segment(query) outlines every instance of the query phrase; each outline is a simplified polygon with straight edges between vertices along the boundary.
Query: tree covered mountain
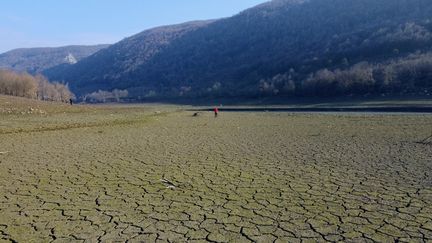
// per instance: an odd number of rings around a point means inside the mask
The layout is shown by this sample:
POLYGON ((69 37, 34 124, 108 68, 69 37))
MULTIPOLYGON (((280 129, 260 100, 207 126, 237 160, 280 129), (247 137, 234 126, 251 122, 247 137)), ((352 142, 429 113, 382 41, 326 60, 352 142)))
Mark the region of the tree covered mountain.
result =
POLYGON ((16 71, 33 73, 33 74, 42 72, 46 69, 62 64, 75 64, 80 60, 91 55, 104 48, 108 47, 108 45, 95 45, 93 46, 69 46, 53 48, 25 48, 12 50, 6 53, 0 54, 0 69, 11 69, 16 71))
POLYGON ((70 83, 79 93, 97 91, 98 89, 127 88, 132 87, 127 83, 122 82, 132 77, 135 73, 149 62, 160 52, 175 40, 194 30, 207 25, 213 21, 197 21, 176 25, 160 27, 144 31, 131 37, 125 39, 107 48, 96 53, 92 56, 83 60, 75 65, 60 65, 44 72, 47 76, 56 80, 64 80, 70 83), (113 83, 107 85, 107 80, 113 83))
POLYGON ((168 26, 145 31, 109 47, 71 66, 58 66, 44 72, 50 79, 67 81, 75 93, 84 94, 99 90, 127 89, 132 97, 260 96, 265 95, 334 95, 397 92, 417 92, 431 90, 432 62, 430 53, 432 45, 432 2, 428 0, 273 0, 242 12, 232 17, 213 21, 187 23, 182 25, 168 26))

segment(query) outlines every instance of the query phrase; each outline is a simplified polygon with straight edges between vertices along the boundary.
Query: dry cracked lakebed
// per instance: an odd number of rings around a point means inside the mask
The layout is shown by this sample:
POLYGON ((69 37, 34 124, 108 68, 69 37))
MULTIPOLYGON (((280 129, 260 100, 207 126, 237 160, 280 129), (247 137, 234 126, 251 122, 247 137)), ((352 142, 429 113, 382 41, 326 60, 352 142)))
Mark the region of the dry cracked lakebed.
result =
POLYGON ((223 113, 215 120, 210 112, 193 118, 189 112, 175 111, 154 115, 138 109, 132 114, 93 114, 93 118, 84 124, 79 123, 87 114, 76 113, 47 116, 28 116, 24 118, 2 117, 0 131, 0 226, 0 242, 258 242, 432 242, 432 144, 420 141, 432 133, 432 117, 427 115, 294 114, 284 113, 223 113))

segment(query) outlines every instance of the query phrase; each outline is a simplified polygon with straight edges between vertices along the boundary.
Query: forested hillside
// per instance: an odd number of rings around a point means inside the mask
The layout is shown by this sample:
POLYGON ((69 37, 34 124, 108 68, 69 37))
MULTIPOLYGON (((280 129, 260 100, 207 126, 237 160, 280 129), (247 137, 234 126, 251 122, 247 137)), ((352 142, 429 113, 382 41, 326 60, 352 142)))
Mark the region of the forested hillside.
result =
POLYGON ((379 93, 427 93, 431 91, 432 62, 430 53, 432 44, 432 2, 428 0, 275 0, 241 12, 233 17, 209 22, 201 22, 150 30, 124 40, 74 65, 58 67, 48 70, 45 74, 54 79, 69 82, 73 90, 81 94, 89 93, 99 90, 127 89, 131 97, 154 97, 259 96, 302 95, 324 96, 379 93))
POLYGON ((160 52, 175 40, 194 30, 207 25, 213 21, 197 21, 176 25, 159 27, 142 32, 117 43, 74 65, 60 65, 46 71, 45 74, 57 80, 70 80, 74 89, 83 95, 83 92, 90 93, 99 89, 105 89, 120 88, 124 87, 131 88, 130 82, 124 82, 134 75, 137 71, 147 64, 160 52), (111 79, 113 83, 109 85, 106 82, 111 79))

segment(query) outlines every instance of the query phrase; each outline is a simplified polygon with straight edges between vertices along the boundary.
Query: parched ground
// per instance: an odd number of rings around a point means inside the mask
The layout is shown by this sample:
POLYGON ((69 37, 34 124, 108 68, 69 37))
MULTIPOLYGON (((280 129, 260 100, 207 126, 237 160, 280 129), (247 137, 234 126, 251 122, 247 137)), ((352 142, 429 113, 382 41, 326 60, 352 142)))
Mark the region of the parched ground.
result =
POLYGON ((432 242, 432 143, 417 143, 432 133, 432 117, 425 115, 358 115, 263 113, 223 113, 216 119, 209 113, 193 118, 189 112, 163 107, 110 108, 78 109, 68 113, 17 115, 0 115, 0 241, 32 242, 122 242, 128 240, 132 242, 202 242, 315 242, 319 241, 394 242, 432 242))

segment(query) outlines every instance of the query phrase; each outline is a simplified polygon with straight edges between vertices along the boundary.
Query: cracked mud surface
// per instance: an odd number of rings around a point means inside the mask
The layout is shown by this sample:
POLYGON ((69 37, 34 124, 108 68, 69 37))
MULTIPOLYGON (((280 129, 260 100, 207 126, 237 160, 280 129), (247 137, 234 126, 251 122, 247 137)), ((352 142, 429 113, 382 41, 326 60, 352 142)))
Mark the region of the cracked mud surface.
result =
POLYGON ((0 155, 0 242, 95 242, 99 241, 164 242, 302 242, 331 241, 382 242, 432 242, 432 145, 416 143, 432 131, 432 120, 431 116, 337 115, 270 113, 224 113, 216 120, 209 113, 193 119, 188 112, 174 112, 142 123, 126 115, 115 118, 126 121, 100 125, 42 130, 32 130, 27 120, 26 130, 0 134, 0 151, 9 151, 0 155))

